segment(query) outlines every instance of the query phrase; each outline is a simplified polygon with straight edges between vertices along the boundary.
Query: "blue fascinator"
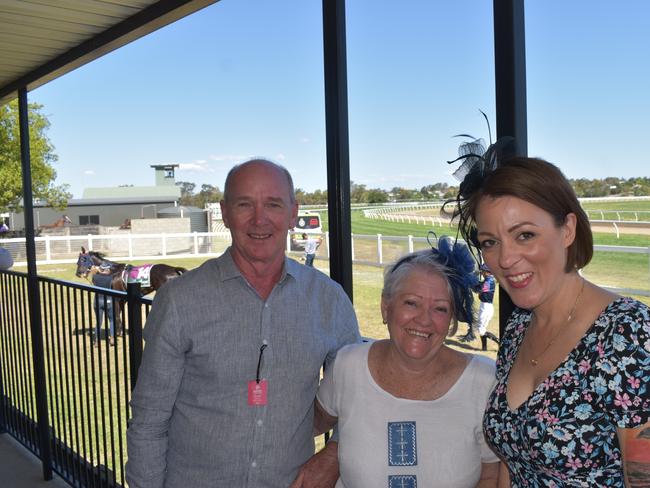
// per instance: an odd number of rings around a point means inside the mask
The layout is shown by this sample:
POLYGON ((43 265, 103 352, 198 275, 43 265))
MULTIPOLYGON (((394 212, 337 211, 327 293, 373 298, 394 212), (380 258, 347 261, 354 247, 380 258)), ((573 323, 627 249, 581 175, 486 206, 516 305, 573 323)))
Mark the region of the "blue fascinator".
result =
POLYGON ((448 277, 450 282, 456 309, 456 317, 459 321, 472 324, 473 320, 473 295, 472 291, 478 283, 474 258, 467 245, 451 238, 447 236, 442 236, 438 241, 438 247, 437 249, 432 246, 432 252, 438 255, 438 260, 450 270, 448 277))
MULTIPOLYGON (((473 295, 472 291, 479 281, 476 271, 476 262, 467 245, 447 236, 443 236, 438 239, 436 248, 436 234, 430 230, 426 239, 431 247, 431 252, 437 262, 447 269, 446 275, 449 281, 455 307, 457 321, 473 324, 473 295)), ((418 255, 425 254, 424 250, 414 254, 409 254, 395 263, 391 269, 391 273, 404 264, 414 260, 418 255)))

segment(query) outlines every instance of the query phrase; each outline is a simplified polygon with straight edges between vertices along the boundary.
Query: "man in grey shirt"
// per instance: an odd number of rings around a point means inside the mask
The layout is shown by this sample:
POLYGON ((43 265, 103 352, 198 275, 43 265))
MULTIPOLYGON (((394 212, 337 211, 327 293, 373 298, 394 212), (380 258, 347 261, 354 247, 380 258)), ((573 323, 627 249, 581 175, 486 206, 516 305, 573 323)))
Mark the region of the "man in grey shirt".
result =
POLYGON ((309 464, 301 469, 313 453, 313 403, 323 362, 332 361, 341 346, 359 340, 358 326, 352 305, 340 286, 316 270, 301 265, 285 256, 288 229, 294 228, 298 210, 289 173, 284 168, 265 160, 253 160, 233 168, 227 176, 221 208, 223 219, 232 236, 232 245, 225 253, 165 285, 157 293, 144 332, 146 345, 131 403, 133 415, 127 435, 128 457, 126 476, 130 488, 177 487, 244 487, 287 488, 300 472, 304 486, 318 486, 313 476, 319 472, 309 464))

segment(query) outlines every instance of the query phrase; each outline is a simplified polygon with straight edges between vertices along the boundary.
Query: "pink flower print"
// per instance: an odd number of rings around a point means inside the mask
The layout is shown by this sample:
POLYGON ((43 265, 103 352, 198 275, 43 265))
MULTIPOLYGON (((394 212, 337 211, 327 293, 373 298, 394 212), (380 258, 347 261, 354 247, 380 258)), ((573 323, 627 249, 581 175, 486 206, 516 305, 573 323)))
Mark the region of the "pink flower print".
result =
POLYGON ((569 459, 566 464, 566 465, 575 470, 576 469, 582 467, 582 463, 580 459, 578 458, 569 458, 569 459))
POLYGON ((638 389, 640 385, 640 381, 638 378, 630 377, 629 377, 627 381, 633 389, 638 389))
POLYGON ((598 342, 597 346, 596 344, 596 349, 598 353, 599 357, 601 357, 601 359, 604 355, 604 348, 601 342, 598 342))
POLYGON ((579 363, 578 368, 579 372, 584 374, 585 373, 589 371, 591 367, 590 362, 585 359, 584 359, 579 363))
POLYGON ((588 454, 592 453, 593 449, 593 444, 589 443, 583 443, 581 447, 582 450, 587 454, 588 454))
POLYGON ((588 402, 591 402, 592 398, 592 396, 590 392, 585 392, 583 395, 583 399, 588 402))
POLYGON ((630 405, 632 405, 632 403, 627 393, 623 393, 623 396, 616 392, 616 398, 614 402, 615 405, 623 407, 624 410, 627 410, 630 405))

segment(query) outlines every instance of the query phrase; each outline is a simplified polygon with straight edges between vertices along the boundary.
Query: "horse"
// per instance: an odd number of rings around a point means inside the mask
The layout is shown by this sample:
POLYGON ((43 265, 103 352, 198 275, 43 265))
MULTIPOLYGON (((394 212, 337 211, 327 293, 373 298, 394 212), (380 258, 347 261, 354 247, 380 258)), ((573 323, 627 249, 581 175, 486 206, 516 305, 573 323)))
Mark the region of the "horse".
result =
POLYGON ((128 282, 141 282, 141 296, 149 294, 163 286, 166 282, 183 274, 188 269, 181 267, 176 267, 161 263, 155 264, 148 264, 137 266, 133 266, 109 260, 105 258, 104 254, 96 251, 87 251, 82 247, 78 258, 77 265, 76 276, 86 278, 92 266, 97 266, 104 269, 110 270, 110 274, 113 275, 112 289, 125 292, 128 282))
POLYGON ((39 229, 50 229, 55 228, 64 227, 66 224, 71 225, 73 224, 72 220, 66 215, 61 215, 63 216, 54 222, 55 223, 49 224, 43 224, 39 226, 39 229))
MULTIPOLYGON (((139 282, 141 286, 141 297, 157 290, 170 280, 183 274, 188 269, 181 267, 176 267, 161 263, 133 266, 109 260, 105 258, 104 254, 96 251, 87 251, 83 246, 78 258, 76 276, 88 279, 89 272, 98 270, 112 275, 111 288, 118 291, 126 291, 128 282, 139 282), (91 270, 94 266, 97 270, 91 270)), ((121 315, 123 307, 123 300, 116 300, 116 329, 119 336, 122 332, 121 315)))

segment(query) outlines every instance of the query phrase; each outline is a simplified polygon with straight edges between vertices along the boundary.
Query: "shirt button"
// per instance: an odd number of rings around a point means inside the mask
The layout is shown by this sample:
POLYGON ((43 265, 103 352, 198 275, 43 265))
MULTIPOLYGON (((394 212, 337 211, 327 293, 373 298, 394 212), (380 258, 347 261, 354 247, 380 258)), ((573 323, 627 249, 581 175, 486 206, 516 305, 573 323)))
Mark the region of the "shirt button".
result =
POLYGON ((260 426, 264 425, 263 424, 263 421, 260 419, 257 420, 257 425, 260 426))
POLYGON ((251 465, 254 469, 257 465, 256 461, 253 461, 251 464, 251 465))

